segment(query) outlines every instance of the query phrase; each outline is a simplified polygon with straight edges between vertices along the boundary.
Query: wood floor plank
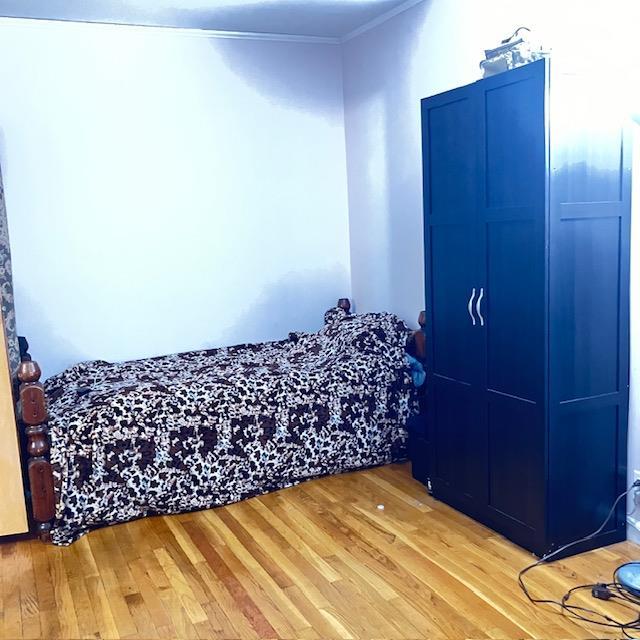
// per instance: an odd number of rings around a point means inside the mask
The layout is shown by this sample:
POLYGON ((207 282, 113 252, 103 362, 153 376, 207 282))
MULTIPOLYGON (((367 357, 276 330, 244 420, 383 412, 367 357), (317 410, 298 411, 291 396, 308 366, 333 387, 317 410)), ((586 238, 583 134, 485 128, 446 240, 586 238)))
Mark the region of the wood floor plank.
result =
POLYGON ((188 537, 181 522, 175 517, 168 516, 163 517, 163 521, 171 531, 179 546, 185 554, 192 565, 196 565, 198 563, 204 561, 204 558, 198 549, 188 537))
MULTIPOLYGON (((443 570, 429 558, 422 556, 412 548, 406 545, 396 545, 394 555, 397 564, 420 580, 428 584, 444 597, 451 606, 469 617, 472 610, 480 609, 475 615, 481 619, 483 628, 488 628, 490 637, 519 637, 523 632, 518 626, 494 608, 483 609, 477 605, 478 596, 468 585, 443 570)), ((335 514, 331 518, 329 508, 312 499, 305 501, 303 508, 314 517, 315 521, 331 535, 341 540, 342 545, 350 549, 352 553, 360 557, 367 556, 379 562, 385 560, 388 556, 386 552, 388 543, 385 539, 382 543, 372 539, 368 541, 358 535, 354 529, 346 525, 344 519, 335 514)))
POLYGON ((317 574, 302 557, 292 558, 281 550, 277 536, 269 536, 265 529, 251 527, 254 522, 264 520, 258 515, 248 516, 240 509, 234 509, 232 518, 225 519, 226 524, 259 561, 275 580, 275 575, 280 576, 280 581, 276 580, 281 589, 292 586, 297 586, 303 590, 307 598, 318 608, 328 607, 330 603, 314 582, 322 581, 323 577, 317 574), (240 526, 233 525, 234 519, 240 526))
POLYGON ((79 630, 75 606, 70 588, 68 583, 64 561, 64 557, 66 554, 67 549, 58 547, 48 550, 49 563, 56 601, 56 610, 60 623, 60 633, 62 638, 75 638, 79 636, 79 630))
POLYGON ((125 576, 123 571, 116 573, 117 568, 122 569, 122 559, 111 540, 112 531, 102 529, 95 532, 89 539, 90 548, 99 569, 99 578, 92 581, 90 576, 87 583, 92 582, 91 587, 99 595, 98 604, 100 611, 98 615, 106 625, 110 626, 110 620, 114 621, 119 636, 124 637, 136 634, 136 627, 124 597, 132 587, 132 578, 127 570, 126 580, 119 582, 125 576), (111 614, 111 619, 104 607, 104 596, 108 603, 108 609, 111 614), (100 583, 104 591, 103 597, 100 583))
POLYGON ((238 539, 226 523, 225 508, 216 513, 218 520, 216 528, 227 544, 220 551, 225 563, 234 573, 245 589, 251 596, 278 635, 285 638, 295 638, 303 630, 310 626, 303 616, 285 596, 276 583, 238 539))
MULTIPOLYGON (((344 599, 352 606, 356 603, 361 607, 363 617, 369 618, 369 622, 373 627, 373 636, 378 629, 384 633, 385 637, 394 638, 419 637, 426 627, 415 628, 404 616, 400 616, 398 611, 377 589, 361 579, 360 573, 355 571, 340 559, 336 557, 334 566, 341 571, 344 578, 338 585, 348 584, 351 592, 357 593, 357 599, 350 595, 344 599), (375 615, 367 614, 366 610, 374 611, 375 615), (385 621, 383 625, 379 623, 380 618, 385 621)), ((341 589, 339 585, 338 589, 346 596, 346 589, 341 589)))
MULTIPOLYGON (((57 610, 55 592, 51 574, 49 568, 48 555, 50 548, 36 540, 28 543, 31 550, 39 612, 41 633, 41 638, 60 638, 60 625, 57 610)), ((1 633, 0 637, 5 637, 1 633)))
POLYGON ((259 499, 249 501, 246 503, 264 518, 288 543, 295 550, 329 582, 333 582, 339 580, 341 576, 330 567, 316 551, 311 543, 299 535, 271 510, 264 505, 259 499))
POLYGON ((284 587, 285 594, 291 601, 301 612, 321 638, 329 638, 342 637, 346 632, 342 624, 335 624, 334 620, 323 615, 322 610, 328 610, 332 606, 328 603, 322 608, 316 607, 309 599, 305 592, 297 586, 284 587))
POLYGON ((85 580, 82 578, 70 578, 68 582, 78 622, 79 638, 96 638, 100 632, 85 580))
MULTIPOLYGON (((0 640, 74 638, 105 640, 132 638, 248 640, 305 638, 311 640, 409 639, 516 638, 617 638, 618 632, 574 620, 553 606, 533 606, 518 588, 517 575, 534 557, 487 528, 434 499, 411 477, 409 465, 389 465, 312 481, 287 489, 216 509, 173 516, 152 517, 92 532, 69 547, 56 547, 31 540, 0 543, 0 640)), ((533 594, 557 599, 575 584, 609 580, 616 565, 640 557, 640 549, 629 541, 540 567, 526 575, 533 594)), ((634 613, 611 602, 596 601, 586 591, 575 596, 576 603, 610 615, 628 617, 634 613)))
POLYGON ((0 561, 2 565, 2 572, 0 576, 0 600, 2 611, 0 637, 5 638, 22 638, 22 609, 20 599, 20 584, 19 579, 20 567, 17 549, 19 543, 8 543, 1 551, 0 561))
MULTIPOLYGON (((406 602, 430 622, 428 628, 433 636, 440 637, 484 637, 480 628, 476 627, 472 620, 466 618, 447 603, 439 594, 404 570, 393 562, 379 563, 372 558, 360 557, 359 561, 366 565, 383 579, 389 582, 406 602)), ((339 555, 327 558, 339 569, 341 559, 339 555)))
MULTIPOLYGON (((234 628, 229 617, 220 605, 218 601, 215 600, 204 605, 204 609, 207 614, 208 620, 208 627, 210 630, 211 637, 222 638, 233 638, 242 636, 234 628)), ((206 566, 203 562, 200 566, 206 566)))
MULTIPOLYGON (((530 591, 534 596, 558 599, 574 585, 594 582, 594 577, 587 574, 580 575, 568 568, 564 561, 542 566, 526 574, 525 579, 530 591)), ((615 603, 593 599, 588 591, 575 596, 577 603, 602 613, 618 613, 615 603)), ((500 536, 490 540, 488 546, 498 550, 500 556, 512 562, 514 558, 521 558, 523 554, 522 550, 509 543, 500 536)), ((550 605, 546 605, 537 608, 536 612, 543 611, 557 613, 558 608, 550 605)), ((586 627, 594 637, 600 637, 601 630, 597 627, 593 628, 586 627)), ((532 561, 531 556, 526 559, 527 564, 532 561)), ((572 560, 567 560, 568 565, 572 567, 572 560)), ((572 622, 569 617, 563 616, 567 621, 572 622)), ((591 552, 597 555, 601 551, 591 552)))
MULTIPOLYGON (((104 585, 100 577, 88 576, 85 581, 87 590, 101 638, 119 638, 120 634, 118 630, 104 585)), ((63 633, 61 637, 69 637, 63 633)))
POLYGON ((153 583, 144 563, 143 559, 138 559, 131 562, 129 565, 132 575, 137 585, 140 596, 144 602, 147 609, 156 628, 166 628, 171 626, 171 621, 165 610, 164 606, 157 589, 153 583))
POLYGON ((257 632, 252 623, 252 617, 255 612, 253 608, 245 609, 242 603, 236 600, 207 562, 197 564, 197 569, 204 580, 212 597, 212 601, 204 607, 210 621, 221 629, 226 638, 232 637, 245 638, 249 640, 259 637, 257 632))
POLYGON ((157 549, 155 554, 159 561, 168 578, 172 588, 178 597, 191 622, 194 624, 208 621, 207 615, 195 595, 191 587, 186 580, 184 575, 165 549, 157 549))
POLYGON ((22 637, 26 639, 35 639, 39 638, 41 633, 39 605, 37 595, 33 562, 30 545, 17 545, 16 548, 17 569, 20 576, 20 598, 22 629, 22 637))
POLYGON ((129 609, 129 612, 135 624, 137 632, 137 636, 141 638, 158 638, 158 633, 150 613, 142 596, 140 593, 133 593, 125 596, 125 601, 129 609))
POLYGON ((322 513, 317 504, 312 506, 307 493, 307 499, 291 505, 304 520, 306 518, 316 523, 316 534, 327 545, 332 545, 333 555, 327 557, 328 562, 338 563, 346 556, 351 556, 355 560, 390 583, 416 606, 420 609, 423 602, 427 608, 432 608, 437 604, 440 610, 446 613, 436 626, 442 629, 448 637, 472 637, 479 633, 479 629, 475 627, 471 621, 461 615, 440 596, 389 557, 377 552, 363 542, 363 546, 368 547, 366 551, 358 546, 359 538, 355 532, 343 526, 335 516, 327 517, 327 512, 322 513), (333 542, 339 530, 343 537, 340 544, 333 542))
MULTIPOLYGON (((261 609, 250 596, 237 576, 227 565, 216 549, 208 542, 204 536, 200 536, 196 530, 191 529, 191 538, 195 541, 206 560, 208 565, 232 597, 235 605, 242 614, 248 621, 260 638, 274 638, 278 635, 261 609)), ((234 626, 237 621, 233 620, 234 626)))

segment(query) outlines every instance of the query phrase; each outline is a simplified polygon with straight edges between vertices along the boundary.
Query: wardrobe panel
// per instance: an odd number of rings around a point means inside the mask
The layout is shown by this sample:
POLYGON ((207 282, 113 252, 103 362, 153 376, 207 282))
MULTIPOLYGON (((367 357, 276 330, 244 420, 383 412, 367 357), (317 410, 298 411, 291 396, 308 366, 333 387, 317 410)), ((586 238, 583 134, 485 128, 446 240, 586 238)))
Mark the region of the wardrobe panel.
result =
POLYGON ((487 389, 532 401, 541 401, 543 391, 544 306, 544 266, 541 259, 544 251, 543 228, 533 220, 510 220, 488 223, 486 247, 487 274, 486 278, 487 286, 485 307, 487 339, 486 347, 487 389))
POLYGON ((544 162, 544 146, 540 144, 544 134, 543 119, 544 97, 540 90, 540 82, 537 76, 525 75, 518 80, 510 81, 505 77, 496 76, 490 80, 500 84, 485 90, 484 126, 486 139, 485 162, 485 206, 492 208, 519 207, 534 204, 540 191, 535 174, 539 162, 544 162))
POLYGON ((435 455, 433 469, 434 480, 444 483, 447 488, 454 489, 465 499, 481 498, 484 486, 486 463, 482 452, 486 450, 486 433, 478 419, 474 391, 471 386, 448 380, 435 378, 432 397, 434 421, 431 436, 435 455))
POLYGON ((556 170, 554 185, 557 200, 561 203, 601 203, 622 201, 624 196, 623 177, 624 170, 622 118, 616 115, 621 106, 610 97, 616 93, 599 78, 598 91, 594 90, 594 84, 577 75, 563 74, 554 82, 553 103, 554 162, 556 170))
POLYGON ((544 513, 544 424, 539 405, 499 396, 494 396, 489 399, 488 421, 489 479, 489 507, 533 529, 540 527, 544 513))
POLYGON ((620 286, 620 217, 614 216, 603 218, 573 218, 560 220, 557 228, 559 245, 562 249, 556 257, 556 288, 555 329, 562 338, 557 344, 557 355, 559 398, 564 401, 616 392, 619 387, 619 308, 620 286))
POLYGON ((622 132, 618 126, 609 124, 609 130, 600 130, 594 133, 592 138, 588 140, 581 139, 577 136, 566 146, 566 154, 563 160, 566 169, 559 182, 562 201, 566 203, 595 202, 619 202, 622 198, 622 167, 621 162, 622 132))
POLYGON ((431 256, 431 307, 432 329, 431 333, 433 360, 430 364, 430 370, 436 375, 471 384, 477 376, 478 364, 472 354, 478 353, 478 337, 476 332, 472 331, 478 323, 472 304, 475 298, 473 286, 476 260, 475 235, 467 225, 438 225, 431 228, 429 252, 431 256))
POLYGON ((473 215, 475 211, 476 160, 474 151, 469 146, 469 141, 474 138, 476 111, 470 95, 461 95, 455 91, 449 98, 444 98, 435 105, 429 108, 425 120, 425 131, 427 152, 430 159, 428 181, 430 198, 429 215, 442 221, 460 221, 473 215))
MULTIPOLYGON (((618 466, 621 462, 618 458, 619 409, 616 405, 595 407, 580 403, 565 407, 550 437, 550 501, 552 537, 556 546, 578 539, 595 530, 602 524, 618 494, 618 466), (589 470, 598 470, 590 474, 589 470)), ((621 524, 614 515, 604 532, 613 531, 621 524)))

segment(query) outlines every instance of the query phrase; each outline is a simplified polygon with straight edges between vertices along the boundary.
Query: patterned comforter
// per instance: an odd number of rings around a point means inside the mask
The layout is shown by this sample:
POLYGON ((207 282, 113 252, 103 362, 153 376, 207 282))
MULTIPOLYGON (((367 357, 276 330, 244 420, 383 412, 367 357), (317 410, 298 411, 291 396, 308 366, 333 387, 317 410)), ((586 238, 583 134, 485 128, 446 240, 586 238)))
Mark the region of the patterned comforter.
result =
POLYGON ((316 334, 291 333, 287 340, 186 353, 117 364, 97 361, 79 364, 49 379, 45 386, 49 403, 51 451, 58 502, 51 536, 55 544, 69 544, 92 528, 154 514, 166 514, 208 508, 292 485, 308 478, 397 461, 405 457, 406 421, 417 409, 416 396, 404 355, 409 329, 396 317, 389 314, 348 315, 340 308, 326 313, 324 327, 316 334))

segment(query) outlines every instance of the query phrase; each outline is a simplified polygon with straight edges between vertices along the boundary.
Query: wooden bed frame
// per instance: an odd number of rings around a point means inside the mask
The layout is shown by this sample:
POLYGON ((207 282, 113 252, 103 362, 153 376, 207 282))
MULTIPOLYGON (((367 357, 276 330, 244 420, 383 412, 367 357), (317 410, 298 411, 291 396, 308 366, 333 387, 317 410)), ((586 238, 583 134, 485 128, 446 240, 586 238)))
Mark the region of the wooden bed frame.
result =
MULTIPOLYGON (((51 522, 55 515, 56 501, 52 468, 48 455, 50 448, 46 422, 48 418, 43 384, 40 382, 41 370, 37 362, 33 361, 27 351, 24 351, 17 373, 20 384, 18 394, 19 421, 23 424, 27 442, 27 468, 31 494, 32 516, 34 523, 35 533, 45 542, 50 540, 51 522)), ((406 349, 418 359, 425 359, 425 335, 423 330, 413 332, 406 349)), ((351 307, 349 299, 342 298, 338 300, 337 306, 349 312, 351 307)), ((419 326, 424 329, 426 318, 423 310, 418 317, 419 326)))

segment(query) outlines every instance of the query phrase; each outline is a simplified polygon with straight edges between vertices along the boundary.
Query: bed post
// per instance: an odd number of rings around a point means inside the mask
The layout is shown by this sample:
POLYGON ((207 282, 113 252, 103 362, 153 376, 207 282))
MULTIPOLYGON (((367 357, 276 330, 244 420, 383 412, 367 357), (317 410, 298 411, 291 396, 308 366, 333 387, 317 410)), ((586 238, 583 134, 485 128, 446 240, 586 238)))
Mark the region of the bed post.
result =
POLYGON ((346 311, 348 315, 349 312, 350 314, 351 303, 350 305, 350 300, 347 298, 340 298, 337 303, 337 307, 342 309, 346 311))
POLYGON ((25 432, 27 439, 27 451, 28 457, 27 466, 30 485, 33 517, 39 537, 44 541, 48 541, 52 520, 55 514, 55 497, 52 468, 48 458, 49 442, 46 423, 47 417, 46 403, 43 385, 40 381, 41 371, 38 364, 26 353, 18 368, 20 413, 21 420, 25 425, 25 432))
POLYGON ((419 314, 418 319, 418 323, 420 327, 420 331, 416 331, 414 334, 414 338, 417 358, 421 360, 426 360, 426 336, 425 332, 426 320, 426 313, 423 309, 419 314))

